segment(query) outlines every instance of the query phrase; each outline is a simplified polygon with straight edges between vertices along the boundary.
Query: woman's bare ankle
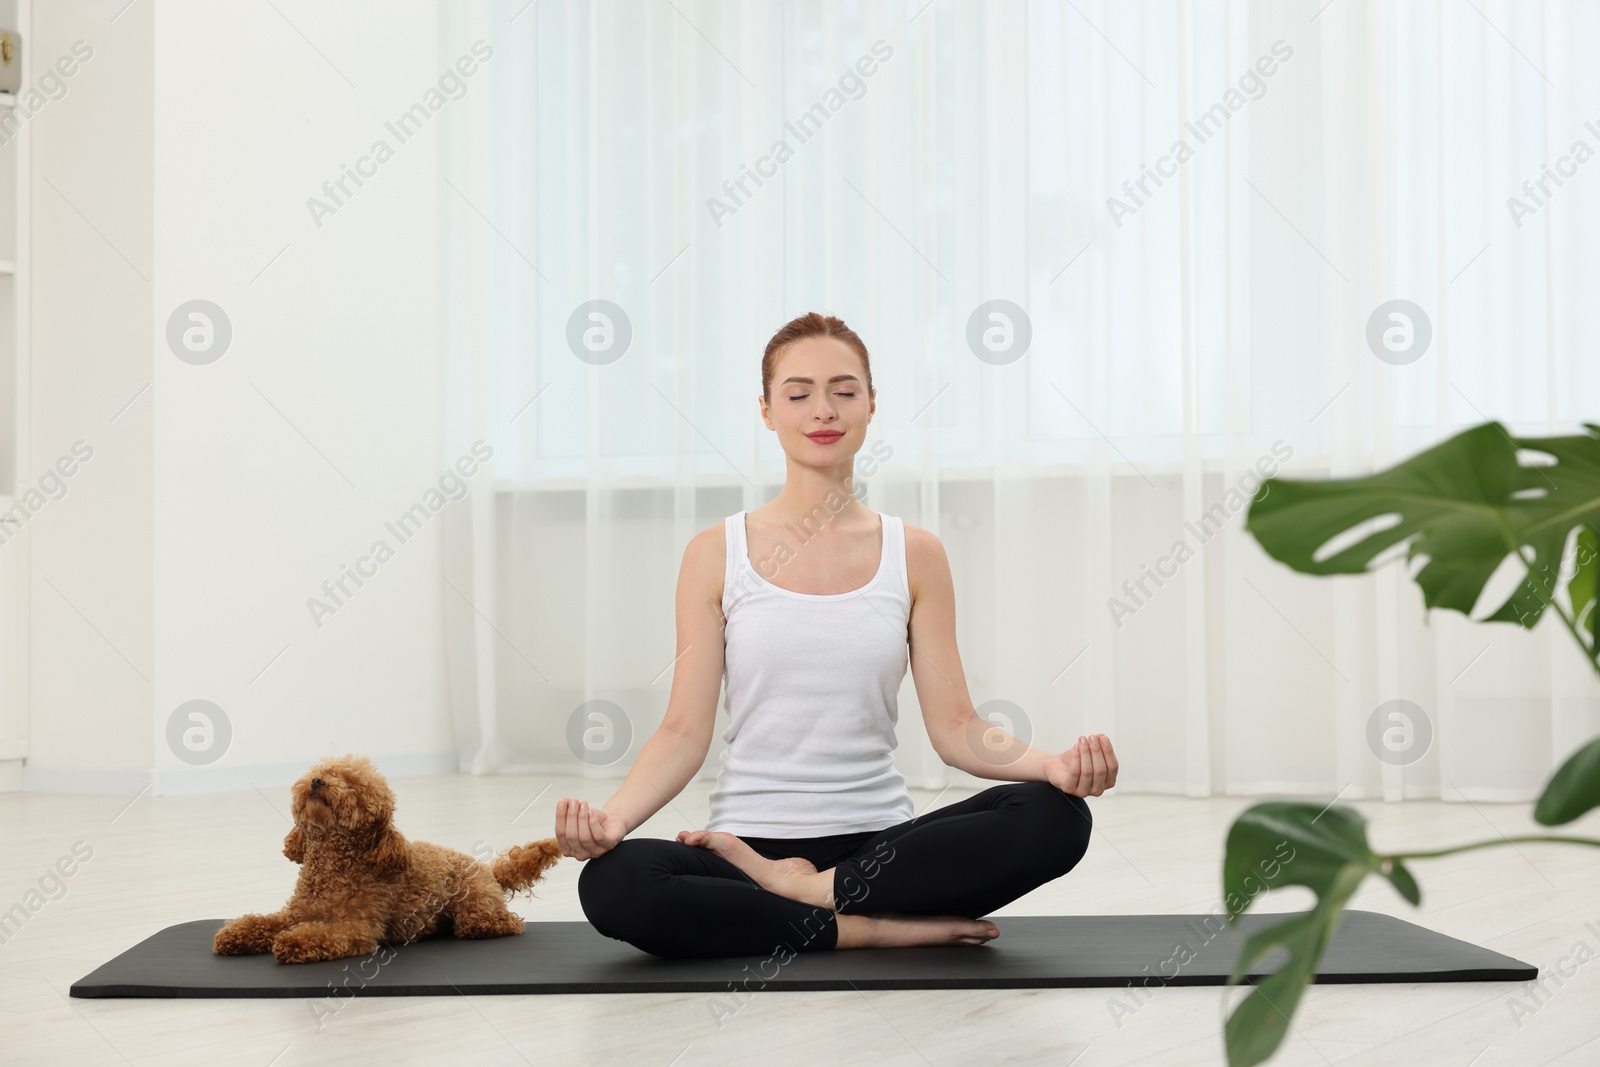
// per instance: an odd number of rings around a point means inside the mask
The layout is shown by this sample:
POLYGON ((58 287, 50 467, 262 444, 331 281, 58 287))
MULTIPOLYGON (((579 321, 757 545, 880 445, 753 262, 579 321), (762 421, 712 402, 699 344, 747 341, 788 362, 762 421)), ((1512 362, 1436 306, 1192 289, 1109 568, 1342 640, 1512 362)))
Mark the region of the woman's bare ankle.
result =
POLYGON ((837 911, 833 893, 834 867, 820 872, 806 860, 796 858, 774 861, 772 869, 757 881, 762 887, 781 896, 815 906, 837 911))
POLYGON ((948 944, 983 944, 997 936, 999 932, 997 925, 988 920, 949 916, 836 914, 838 933, 835 949, 874 947, 905 947, 948 944))
POLYGON ((836 913, 835 917, 838 930, 835 949, 866 947, 870 937, 871 920, 868 916, 836 913))

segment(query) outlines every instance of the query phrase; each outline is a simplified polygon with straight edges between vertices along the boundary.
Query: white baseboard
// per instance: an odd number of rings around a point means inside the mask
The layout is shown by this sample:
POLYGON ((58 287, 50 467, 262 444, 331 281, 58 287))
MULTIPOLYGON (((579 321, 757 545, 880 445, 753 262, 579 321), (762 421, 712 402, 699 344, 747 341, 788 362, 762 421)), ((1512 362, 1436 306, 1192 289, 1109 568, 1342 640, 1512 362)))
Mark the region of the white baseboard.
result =
MULTIPOLYGON (((1341 793, 1338 787, 1294 782, 1265 782, 1254 785, 1229 788, 1222 795, 1234 797, 1290 797, 1331 798, 1337 795, 1341 803, 1352 801, 1381 801, 1385 799, 1381 786, 1366 788, 1346 787, 1341 793)), ((1469 788, 1458 792, 1453 789, 1441 791, 1438 786, 1418 783, 1403 785, 1401 798, 1435 800, 1447 803, 1458 803, 1464 800, 1494 803, 1531 803, 1539 797, 1540 789, 1469 788)))
MULTIPOLYGON (((29 761, 21 768, 21 791, 43 793, 82 793, 133 796, 153 785, 153 796, 212 794, 291 785, 316 760, 310 759, 297 762, 246 764, 221 763, 207 766, 171 768, 96 768, 39 766, 29 761)), ((454 749, 372 756, 373 761, 390 780, 458 773, 458 756, 454 749)))
POLYGON ((1514 789, 1506 788, 1471 787, 1457 791, 1453 788, 1440 794, 1436 790, 1432 795, 1445 802, 1477 801, 1493 803, 1523 803, 1532 804, 1542 795, 1543 787, 1514 789))
MULTIPOLYGON (((287 787, 305 773, 315 760, 309 759, 305 761, 247 765, 218 764, 200 767, 160 768, 156 773, 156 795, 188 795, 249 790, 255 787, 287 787)), ((416 753, 370 754, 372 760, 386 777, 392 780, 458 773, 458 757, 454 748, 416 753)))

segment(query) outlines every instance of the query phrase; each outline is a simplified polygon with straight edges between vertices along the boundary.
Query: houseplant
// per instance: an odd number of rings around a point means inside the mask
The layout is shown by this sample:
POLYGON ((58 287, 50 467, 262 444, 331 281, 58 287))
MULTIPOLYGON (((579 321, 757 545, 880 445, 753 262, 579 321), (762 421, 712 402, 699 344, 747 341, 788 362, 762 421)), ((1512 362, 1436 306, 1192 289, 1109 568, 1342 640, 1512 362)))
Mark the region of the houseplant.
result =
MULTIPOLYGON (((1475 426, 1384 471, 1361 477, 1321 480, 1269 479, 1249 510, 1245 527, 1269 555, 1299 572, 1316 575, 1365 573, 1379 554, 1403 547, 1427 609, 1444 608, 1470 616, 1490 578, 1510 554, 1520 557, 1527 573, 1503 604, 1479 621, 1535 626, 1547 611, 1557 616, 1593 670, 1600 676, 1597 595, 1600 591, 1600 426, 1586 422, 1583 434, 1517 439, 1496 421, 1475 426)), ((1223 869, 1224 896, 1232 925, 1256 897, 1244 881, 1272 868, 1271 886, 1304 885, 1316 894, 1316 905, 1257 932, 1242 944, 1229 985, 1239 982, 1265 955, 1281 947, 1287 960, 1241 999, 1224 1026, 1229 1067, 1249 1067, 1273 1056, 1350 897, 1368 876, 1382 877, 1415 906, 1422 896, 1409 862, 1520 841, 1551 841, 1600 846, 1600 840, 1560 834, 1500 838, 1426 850, 1378 854, 1368 845, 1363 817, 1347 806, 1295 801, 1271 801, 1252 805, 1229 827, 1223 869), (1294 849, 1292 863, 1273 864, 1274 850, 1286 840, 1294 849)), ((1576 750, 1548 781, 1532 812, 1540 825, 1560 827, 1600 805, 1600 740, 1598 736, 1576 750)))

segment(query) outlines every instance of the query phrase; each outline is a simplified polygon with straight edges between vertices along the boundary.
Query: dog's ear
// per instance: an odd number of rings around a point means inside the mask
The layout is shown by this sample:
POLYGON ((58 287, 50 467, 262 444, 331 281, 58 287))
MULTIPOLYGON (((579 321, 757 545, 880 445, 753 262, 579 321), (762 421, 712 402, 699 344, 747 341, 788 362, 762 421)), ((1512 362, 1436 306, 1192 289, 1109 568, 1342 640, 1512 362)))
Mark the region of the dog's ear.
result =
POLYGON ((284 840, 283 854, 289 859, 298 864, 304 861, 304 837, 300 826, 294 826, 284 840))
POLYGON ((386 827, 376 843, 364 856, 364 860, 375 870, 381 873, 392 873, 403 868, 407 854, 407 841, 401 833, 391 827, 386 827))

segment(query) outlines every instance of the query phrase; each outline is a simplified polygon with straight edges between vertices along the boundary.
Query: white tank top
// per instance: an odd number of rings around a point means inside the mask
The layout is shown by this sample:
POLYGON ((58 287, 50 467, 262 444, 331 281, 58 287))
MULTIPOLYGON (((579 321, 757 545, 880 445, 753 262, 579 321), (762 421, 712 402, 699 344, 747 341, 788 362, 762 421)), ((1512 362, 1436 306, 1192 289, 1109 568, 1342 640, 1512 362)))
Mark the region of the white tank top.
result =
MULTIPOLYGON (((730 719, 719 773, 711 796, 708 829, 758 837, 795 838, 880 830, 911 818, 915 811, 903 776, 895 767, 897 695, 908 666, 909 589, 903 522, 897 517, 881 514, 882 552, 877 574, 861 588, 840 594, 808 594, 782 589, 759 574, 748 553, 744 511, 725 519, 727 558, 724 589, 726 706, 730 719)), ((784 541, 788 554, 804 551, 804 545, 784 541)), ((762 559, 768 575, 776 571, 775 563, 762 559)))

